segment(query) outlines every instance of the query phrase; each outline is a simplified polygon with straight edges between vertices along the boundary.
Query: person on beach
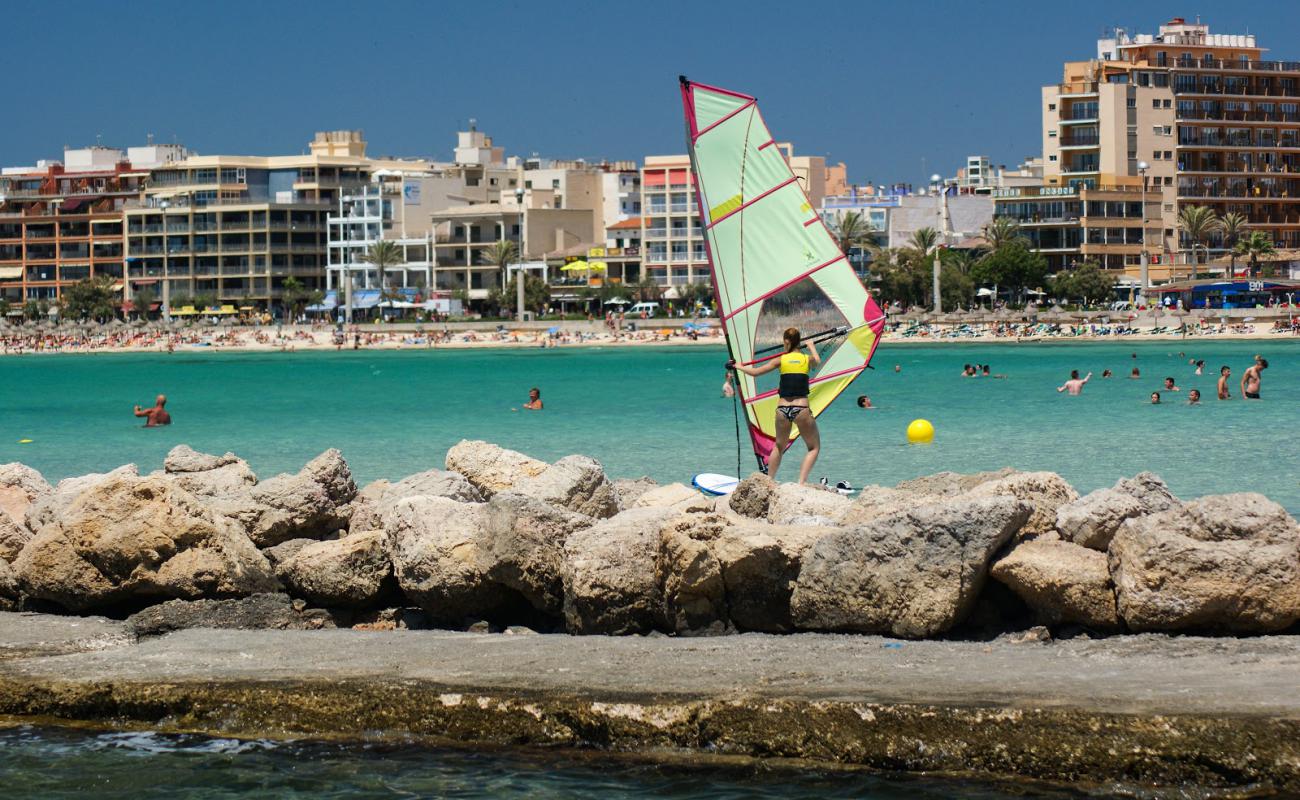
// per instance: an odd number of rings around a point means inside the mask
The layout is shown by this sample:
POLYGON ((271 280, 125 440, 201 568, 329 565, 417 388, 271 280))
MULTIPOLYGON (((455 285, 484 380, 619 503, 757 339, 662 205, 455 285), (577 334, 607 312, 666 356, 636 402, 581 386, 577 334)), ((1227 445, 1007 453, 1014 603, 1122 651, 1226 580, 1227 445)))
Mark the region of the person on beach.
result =
POLYGON ((1201 397, 1200 391, 1197 389, 1193 389, 1189 391, 1188 398, 1188 405, 1199 405, 1201 397))
POLYGON ((1164 381, 1164 391, 1181 391, 1181 388, 1177 386, 1174 377, 1167 377, 1164 381))
POLYGON ((1058 393, 1067 391, 1069 395, 1075 396, 1080 395, 1084 385, 1091 379, 1093 373, 1089 372, 1086 377, 1080 379, 1078 370, 1072 370, 1070 379, 1057 389, 1058 393))
POLYGON ((793 327, 785 330, 783 337, 784 350, 778 358, 769 358, 763 366, 755 367, 738 364, 733 360, 727 362, 727 367, 755 377, 780 369, 778 400, 775 410, 775 443, 766 466, 766 473, 775 480, 783 454, 789 443, 792 426, 796 426, 808 449, 800 468, 799 483, 804 484, 819 455, 820 447, 819 431, 809 405, 809 373, 821 362, 815 346, 802 344, 800 331, 793 327))
POLYGON ((1217 383, 1217 395, 1219 400, 1228 400, 1232 398, 1228 386, 1228 379, 1232 373, 1229 366, 1225 365, 1220 368, 1220 376, 1217 383))
POLYGON ((1243 399, 1260 399, 1260 394, 1262 375, 1262 370, 1268 368, 1268 361, 1256 355, 1256 362, 1244 372, 1240 383, 1243 399))
POLYGON ((146 418, 145 428, 170 425, 172 421, 170 415, 164 408, 167 400, 165 395, 159 394, 156 398, 154 407, 145 409, 138 405, 134 406, 134 416, 146 418))
POLYGON ((540 388, 534 387, 529 390, 529 399, 522 407, 527 410, 543 410, 543 403, 540 397, 540 388))
POLYGON ((1159 392, 1152 392, 1150 399, 1151 404, 1161 404, 1161 396, 1159 392))

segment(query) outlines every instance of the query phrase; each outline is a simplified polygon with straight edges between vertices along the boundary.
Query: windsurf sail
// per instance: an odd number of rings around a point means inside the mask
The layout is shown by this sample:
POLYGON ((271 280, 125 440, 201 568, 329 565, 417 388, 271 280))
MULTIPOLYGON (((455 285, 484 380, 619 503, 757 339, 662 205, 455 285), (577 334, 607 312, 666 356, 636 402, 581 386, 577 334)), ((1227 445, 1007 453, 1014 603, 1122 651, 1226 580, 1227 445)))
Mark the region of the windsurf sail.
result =
MULTIPOLYGON (((782 353, 782 332, 789 327, 799 328, 804 340, 818 347, 823 363, 810 380, 810 406, 814 416, 820 415, 869 364, 884 326, 884 316, 827 228, 764 122, 754 97, 680 78, 700 222, 705 235, 719 317, 723 325, 730 354, 739 364, 758 365, 782 353)), ((756 378, 737 372, 737 388, 755 455, 761 467, 775 446, 776 372, 756 378)))

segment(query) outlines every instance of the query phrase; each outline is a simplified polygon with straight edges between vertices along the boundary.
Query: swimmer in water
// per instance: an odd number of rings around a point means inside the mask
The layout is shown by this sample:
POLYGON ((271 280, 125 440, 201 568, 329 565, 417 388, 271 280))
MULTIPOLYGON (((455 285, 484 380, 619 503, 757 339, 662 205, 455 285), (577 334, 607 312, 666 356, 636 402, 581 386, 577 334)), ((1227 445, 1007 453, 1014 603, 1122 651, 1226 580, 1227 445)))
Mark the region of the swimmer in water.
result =
POLYGON ((857 407, 865 409, 876 409, 868 395, 862 395, 857 398, 857 407))
POLYGON ((171 418, 165 408, 167 397, 161 394, 156 397, 155 404, 152 408, 145 409, 138 405, 134 406, 134 416, 146 418, 145 428, 157 427, 171 424, 171 418))
POLYGON ((1201 397, 1200 391, 1197 389, 1193 389, 1189 391, 1188 398, 1188 405, 1199 405, 1201 397))
POLYGON ((1159 392, 1152 392, 1150 399, 1151 404, 1161 404, 1161 397, 1159 392))
POLYGON ((1229 366, 1225 365, 1220 368, 1220 377, 1217 383, 1217 397, 1221 400, 1227 400, 1231 399, 1231 394, 1228 385, 1228 379, 1231 374, 1231 370, 1229 366))
POLYGON ((540 396, 540 388, 534 387, 529 390, 529 399, 522 407, 527 410, 542 410, 544 406, 540 396))

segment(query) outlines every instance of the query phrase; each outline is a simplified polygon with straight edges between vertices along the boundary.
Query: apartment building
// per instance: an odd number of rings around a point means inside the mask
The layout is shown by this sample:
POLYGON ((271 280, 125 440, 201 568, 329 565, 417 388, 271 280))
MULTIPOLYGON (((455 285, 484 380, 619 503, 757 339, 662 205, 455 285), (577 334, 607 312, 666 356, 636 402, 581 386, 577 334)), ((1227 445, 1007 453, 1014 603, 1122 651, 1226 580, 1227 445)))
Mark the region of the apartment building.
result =
MULTIPOLYGON (((1147 204, 1147 224, 1138 223, 1138 244, 1134 253, 1131 217, 1083 215, 1069 221, 1080 230, 1064 237, 1080 246, 1049 255, 1055 266, 1067 265, 1085 256, 1084 243, 1095 243, 1087 255, 1136 278, 1144 249, 1155 268, 1152 280, 1185 276, 1197 269, 1189 264, 1194 245, 1176 225, 1180 210, 1189 205, 1207 205, 1221 215, 1234 211, 1246 216, 1250 229, 1267 232, 1278 248, 1300 248, 1300 61, 1266 61, 1254 35, 1212 33, 1208 25, 1175 18, 1150 35, 1120 30, 1098 41, 1095 59, 1065 63, 1062 82, 1042 88, 1044 187, 1073 187, 1072 202, 1097 202, 1106 214, 1147 204), (1151 196, 1159 197, 1158 215, 1149 206, 1151 196)), ((1039 213, 1022 206, 1029 195, 996 198, 1012 216, 1039 213)), ((1221 252, 1227 244, 1216 233, 1207 246, 1221 252)))
POLYGON ((138 197, 149 167, 183 158, 185 150, 179 145, 150 145, 124 150, 100 146, 65 150, 62 161, 46 161, 30 167, 9 167, 0 172, 0 296, 14 306, 30 300, 56 302, 65 287, 91 277, 106 276, 121 282, 124 262, 123 207, 138 197))
POLYGON ((139 207, 125 212, 127 292, 147 286, 161 298, 215 297, 218 302, 266 310, 279 303, 285 280, 292 277, 309 288, 326 288, 328 256, 328 216, 344 196, 360 193, 378 170, 426 169, 427 163, 367 158, 361 131, 317 132, 307 154, 290 156, 194 156, 151 170, 139 207))
POLYGON ((642 205, 642 275, 660 286, 671 286, 705 282, 712 279, 695 193, 690 158, 685 154, 672 156, 647 156, 641 171, 642 205))

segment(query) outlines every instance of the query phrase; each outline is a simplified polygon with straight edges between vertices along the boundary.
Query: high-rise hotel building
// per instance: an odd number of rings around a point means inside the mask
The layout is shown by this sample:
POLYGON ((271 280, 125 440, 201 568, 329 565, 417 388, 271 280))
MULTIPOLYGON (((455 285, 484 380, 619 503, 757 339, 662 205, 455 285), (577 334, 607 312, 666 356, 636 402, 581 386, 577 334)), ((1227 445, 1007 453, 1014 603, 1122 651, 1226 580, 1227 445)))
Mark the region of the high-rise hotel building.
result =
MULTIPOLYGON (((1221 215, 1234 211, 1247 216, 1249 229, 1267 232, 1278 248, 1300 248, 1300 62, 1265 60, 1254 35, 1212 34, 1208 25, 1175 18, 1153 34, 1116 33, 1099 41, 1095 59, 1065 63, 1062 81, 1041 90, 1044 186, 995 190, 998 214, 1019 219, 1025 232, 1056 269, 1089 259, 1136 277, 1143 249, 1152 261, 1151 278, 1156 281, 1189 274, 1193 244, 1176 224, 1181 207, 1206 204, 1221 215)), ((1225 247, 1218 235, 1207 244, 1211 252, 1225 247)))

